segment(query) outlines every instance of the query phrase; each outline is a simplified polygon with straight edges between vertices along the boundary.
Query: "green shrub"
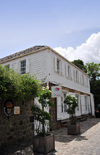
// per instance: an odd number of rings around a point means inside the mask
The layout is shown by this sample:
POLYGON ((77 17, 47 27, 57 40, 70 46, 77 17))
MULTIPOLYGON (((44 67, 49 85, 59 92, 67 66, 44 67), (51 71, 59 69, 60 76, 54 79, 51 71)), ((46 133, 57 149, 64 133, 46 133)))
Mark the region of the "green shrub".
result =
MULTIPOLYGON (((53 105, 54 107, 54 105, 53 101, 50 101, 51 97, 51 94, 49 90, 48 91, 48 87, 46 88, 44 88, 40 94, 39 96, 39 100, 38 100, 41 105, 41 108, 38 104, 38 103, 32 106, 31 109, 35 120, 40 122, 42 125, 42 131, 40 131, 42 133, 37 133, 43 136, 45 136, 46 135, 45 126, 47 124, 47 120, 50 120, 51 118, 51 114, 44 110, 47 106, 48 105, 52 107, 53 105)), ((39 129, 37 130, 39 131, 39 129)))
POLYGON ((71 122, 69 123, 73 124, 76 124, 75 114, 75 110, 78 105, 78 101, 77 101, 76 97, 70 96, 72 95, 67 95, 64 101, 65 104, 67 104, 67 110, 66 110, 70 117, 71 122))
POLYGON ((36 76, 31 76, 27 74, 24 75, 24 74, 15 73, 12 69, 7 69, 6 67, 2 67, 0 64, 0 98, 3 100, 7 99, 11 99, 15 101, 23 101, 32 100, 33 98, 38 96, 40 89, 41 91, 41 86, 39 85, 39 81, 34 77, 36 76))

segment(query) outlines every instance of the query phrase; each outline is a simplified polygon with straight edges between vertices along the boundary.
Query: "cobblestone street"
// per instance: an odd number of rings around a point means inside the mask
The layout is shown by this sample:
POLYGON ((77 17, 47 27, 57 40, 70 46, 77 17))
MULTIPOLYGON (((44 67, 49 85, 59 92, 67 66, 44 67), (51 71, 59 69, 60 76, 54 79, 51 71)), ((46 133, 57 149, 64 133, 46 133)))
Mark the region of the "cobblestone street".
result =
MULTIPOLYGON (((87 121, 81 122, 80 121, 81 133, 80 135, 68 135, 67 132, 67 128, 62 128, 54 132, 55 134, 55 151, 52 152, 47 155, 75 155, 73 154, 80 155, 100 155, 100 118, 89 118, 87 121)), ((0 155, 34 155, 34 153, 32 151, 33 146, 32 145, 32 141, 30 140, 31 141, 26 141, 26 142, 19 145, 15 145, 12 147, 8 149, 3 150, 1 153, 0 151, 0 155)))

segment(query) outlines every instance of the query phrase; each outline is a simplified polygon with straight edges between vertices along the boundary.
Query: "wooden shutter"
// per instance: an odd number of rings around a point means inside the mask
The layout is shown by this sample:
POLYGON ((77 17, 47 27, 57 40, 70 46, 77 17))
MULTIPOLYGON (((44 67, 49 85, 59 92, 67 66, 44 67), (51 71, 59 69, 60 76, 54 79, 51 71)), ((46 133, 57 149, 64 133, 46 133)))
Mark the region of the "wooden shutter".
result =
POLYGON ((90 84, 89 78, 88 79, 88 88, 90 84))
POLYGON ((65 74, 64 70, 65 72, 65 67, 63 62, 61 60, 61 74, 64 75, 65 74))
POLYGON ((29 73, 30 61, 30 59, 27 59, 26 62, 26 73, 29 73))
POLYGON ((66 76, 68 79, 68 65, 66 63, 66 76))
POLYGON ((75 73, 75 82, 76 80, 76 70, 74 71, 75 73))
POLYGON ((88 96, 88 113, 91 113, 91 109, 90 102, 90 96, 88 96))
POLYGON ((79 71, 77 71, 78 81, 79 83, 79 71))
POLYGON ((55 72, 57 72, 57 57, 55 55, 55 72))
POLYGON ((81 102, 82 110, 82 114, 85 114, 86 112, 85 103, 85 99, 84 95, 81 95, 81 102))
POLYGON ((62 116, 61 107, 61 97, 57 97, 57 120, 62 120, 62 116))
POLYGON ((74 79, 73 74, 73 68, 71 66, 71 79, 73 80, 74 79))
POLYGON ((10 68, 13 69, 13 64, 10 64, 10 68))
POLYGON ((18 63, 14 63, 13 66, 14 71, 17 73, 18 71, 18 63))

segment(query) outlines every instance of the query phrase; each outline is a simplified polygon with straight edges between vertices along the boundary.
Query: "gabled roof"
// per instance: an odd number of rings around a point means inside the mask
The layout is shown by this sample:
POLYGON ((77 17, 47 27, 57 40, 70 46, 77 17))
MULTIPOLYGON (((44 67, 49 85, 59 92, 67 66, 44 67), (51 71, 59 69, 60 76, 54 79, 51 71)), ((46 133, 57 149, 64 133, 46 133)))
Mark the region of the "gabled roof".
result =
POLYGON ((35 51, 48 47, 46 46, 34 46, 32 47, 19 52, 13 54, 0 59, 0 63, 2 63, 8 60, 9 61, 11 59, 19 57, 30 53, 35 51))
POLYGON ((43 46, 45 45, 41 46, 36 46, 38 45, 34 46, 30 48, 24 50, 13 54, 0 59, 0 64, 3 64, 4 63, 18 58, 21 57, 31 54, 44 50, 49 49, 50 50, 64 59, 70 64, 79 70, 88 77, 89 77, 87 74, 78 67, 72 63, 67 59, 63 56, 54 50, 50 47, 48 46, 43 46))

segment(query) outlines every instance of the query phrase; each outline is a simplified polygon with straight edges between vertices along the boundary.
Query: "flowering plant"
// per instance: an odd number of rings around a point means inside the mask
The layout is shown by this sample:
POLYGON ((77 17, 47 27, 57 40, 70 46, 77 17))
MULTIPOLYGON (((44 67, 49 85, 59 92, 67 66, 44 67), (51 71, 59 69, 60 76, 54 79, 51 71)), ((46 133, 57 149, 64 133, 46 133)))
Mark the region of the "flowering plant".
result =
POLYGON ((44 110, 48 105, 52 107, 54 105, 53 101, 50 101, 51 97, 51 94, 48 87, 45 88, 44 86, 39 96, 39 99, 38 100, 41 105, 41 108, 37 103, 32 106, 31 109, 32 112, 35 120, 39 121, 42 125, 42 132, 38 134, 44 136, 46 135, 45 126, 47 124, 47 120, 50 120, 51 118, 51 114, 44 110))

